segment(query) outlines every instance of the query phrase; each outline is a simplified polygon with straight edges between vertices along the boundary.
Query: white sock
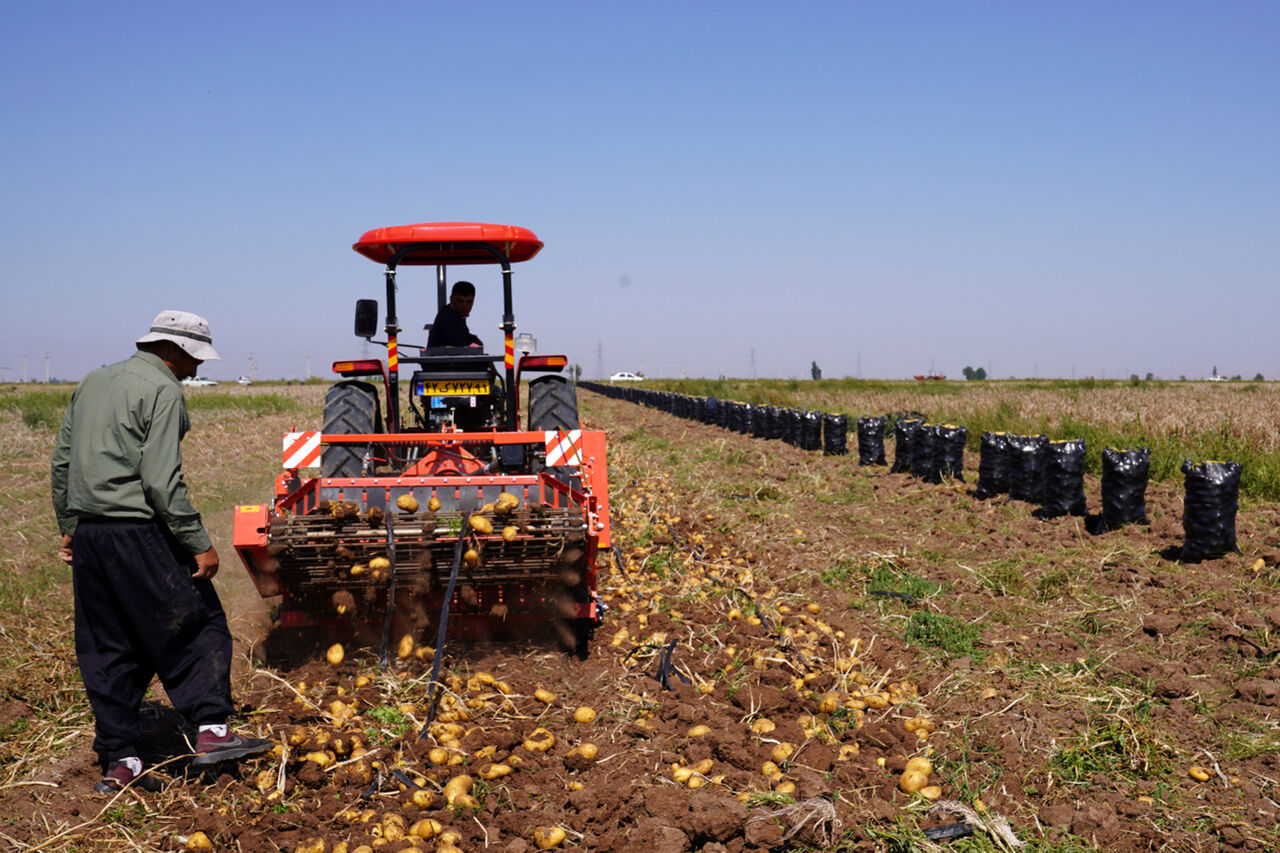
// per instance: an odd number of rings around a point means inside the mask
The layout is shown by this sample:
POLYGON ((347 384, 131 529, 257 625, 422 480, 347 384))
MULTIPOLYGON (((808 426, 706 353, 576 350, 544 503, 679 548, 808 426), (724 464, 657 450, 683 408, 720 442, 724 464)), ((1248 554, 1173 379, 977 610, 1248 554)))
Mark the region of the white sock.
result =
POLYGON ((213 733, 216 737, 221 738, 227 737, 228 729, 225 724, 206 724, 199 726, 199 733, 209 732, 213 733))
POLYGON ((139 757, 135 756, 128 756, 116 760, 116 762, 123 765, 128 768, 134 777, 140 776, 143 769, 143 765, 139 757))

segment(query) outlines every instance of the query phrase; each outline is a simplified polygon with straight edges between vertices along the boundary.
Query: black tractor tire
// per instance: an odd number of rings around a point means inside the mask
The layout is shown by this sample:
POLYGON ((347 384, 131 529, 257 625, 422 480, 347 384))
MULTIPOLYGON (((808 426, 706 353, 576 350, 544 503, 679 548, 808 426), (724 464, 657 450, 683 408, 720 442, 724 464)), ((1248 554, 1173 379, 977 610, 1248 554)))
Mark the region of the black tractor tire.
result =
MULTIPOLYGON (((323 433, 344 435, 377 433, 382 431, 379 401, 375 387, 369 383, 358 381, 344 381, 330 387, 325 396, 323 433)), ((362 445, 331 445, 323 448, 321 454, 321 477, 361 477, 366 447, 362 445)))
POLYGON ((581 429, 575 388, 563 376, 549 375, 532 380, 529 385, 528 424, 531 431, 559 429, 581 429))

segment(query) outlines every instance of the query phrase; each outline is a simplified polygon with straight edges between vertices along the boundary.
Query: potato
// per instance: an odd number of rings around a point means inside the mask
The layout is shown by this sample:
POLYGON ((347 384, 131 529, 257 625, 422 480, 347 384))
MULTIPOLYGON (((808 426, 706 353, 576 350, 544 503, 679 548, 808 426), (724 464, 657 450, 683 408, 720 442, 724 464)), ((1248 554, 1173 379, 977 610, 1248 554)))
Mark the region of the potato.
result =
POLYGON ((463 555, 463 563, 469 568, 473 568, 479 564, 480 560, 479 552, 473 548, 468 548, 463 555))
POLYGON ((518 533, 518 529, 514 526, 508 525, 503 528, 501 536, 505 542, 513 542, 518 533))
POLYGON ((494 505, 495 512, 503 513, 507 513, 519 507, 519 499, 515 494, 504 492, 499 496, 494 505))
POLYGON ((299 844, 295 849, 295 853, 325 853, 326 849, 326 844, 323 838, 318 837, 314 837, 299 844))
POLYGON ((922 788, 918 791, 919 794, 929 800, 935 800, 941 797, 942 792, 940 787, 936 785, 929 785, 922 788))
POLYGON ((574 720, 581 724, 588 724, 594 722, 597 718, 597 712, 592 708, 585 706, 581 706, 576 709, 573 714, 574 720))
POLYGON ((438 835, 442 832, 443 828, 439 821, 430 818, 426 818, 416 822, 411 826, 409 831, 410 835, 423 839, 429 839, 438 835))
POLYGON ((203 831, 194 831, 188 838, 185 845, 185 850, 213 850, 214 848, 211 841, 203 831))
MULTIPOLYGON (((423 810, 432 808, 435 798, 433 792, 427 789, 421 788, 414 790, 411 798, 414 805, 423 810)), ((420 836, 419 837, 426 838, 431 836, 420 836)), ((411 830, 411 834, 415 834, 411 830)))
POLYGON ((794 745, 786 742, 783 742, 776 745, 771 752, 771 759, 776 763, 781 765, 787 761, 794 752, 794 745))
POLYGON ((917 771, 922 773, 927 776, 932 773, 932 765, 928 758, 921 756, 911 758, 907 761, 904 770, 909 771, 917 771))
POLYGON ((398 643, 397 655, 399 659, 406 659, 412 654, 414 646, 414 641, 411 634, 404 634, 398 643))
POLYGON ((349 574, 354 577, 362 575, 366 572, 365 566, 360 564, 355 564, 349 570, 349 574))
POLYGON ((343 662, 345 655, 344 649, 341 643, 333 643, 326 652, 326 658, 329 663, 336 666, 343 662))
POLYGON ((571 755, 575 754, 580 755, 586 759, 594 761, 598 757, 599 749, 595 744, 589 743, 584 743, 570 751, 571 755))
POLYGON ((1188 771, 1189 776, 1192 778, 1202 782, 1206 781, 1210 778, 1210 774, 1205 768, 1198 766, 1191 766, 1188 771))
POLYGON ((478 771, 478 775, 485 780, 494 780, 510 774, 513 769, 508 765, 500 764, 489 764, 485 765, 478 771))
POLYGON ((493 533, 493 526, 491 521, 487 518, 481 515, 472 514, 469 518, 469 524, 472 529, 481 534, 487 535, 493 533))
POLYGON ((534 839, 539 849, 546 850, 559 846, 564 840, 566 836, 566 831, 562 828, 557 826, 555 827, 537 827, 534 831, 534 839))
POLYGON ((711 730, 709 726, 702 724, 691 727, 687 732, 687 736, 693 738, 703 737, 711 732, 711 730))
POLYGON ((752 724, 752 732, 757 735, 761 735, 773 732, 777 725, 770 719, 761 717, 756 719, 752 724))
POLYGON ((378 556, 370 559, 368 562, 369 569, 376 572, 384 571, 390 568, 390 562, 388 558, 382 556, 378 556))
POLYGON ((471 791, 474 781, 471 776, 463 774, 452 778, 444 787, 443 792, 447 802, 452 806, 462 796, 467 794, 471 791))
POLYGON ((540 687, 534 691, 534 697, 539 701, 548 705, 555 700, 556 696, 550 691, 540 687))
POLYGON ((545 728, 540 727, 534 729, 523 741, 523 745, 525 749, 531 752, 546 752, 555 744, 556 740, 555 735, 545 728))
POLYGON ((433 495, 428 501, 428 507, 429 511, 434 512, 440 509, 441 503, 438 498, 433 495))
POLYGON ((910 794, 917 792, 927 785, 928 777, 917 770, 907 770, 902 773, 899 780, 899 788, 904 792, 910 794))
POLYGON ((410 513, 416 512, 419 507, 417 499, 412 494, 405 494, 398 497, 396 501, 397 507, 403 511, 410 513))

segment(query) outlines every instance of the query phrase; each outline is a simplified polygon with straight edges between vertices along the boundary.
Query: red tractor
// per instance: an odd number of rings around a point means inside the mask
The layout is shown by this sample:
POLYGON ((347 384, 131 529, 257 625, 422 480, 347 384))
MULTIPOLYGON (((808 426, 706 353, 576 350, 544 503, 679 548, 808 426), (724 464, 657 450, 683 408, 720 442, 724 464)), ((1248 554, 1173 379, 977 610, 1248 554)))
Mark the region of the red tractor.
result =
POLYGON ((385 347, 386 357, 336 361, 334 371, 343 378, 326 393, 323 429, 286 434, 283 466, 271 502, 235 508, 234 545, 262 597, 278 597, 278 627, 309 632, 311 640, 366 640, 381 626, 384 662, 390 635, 421 637, 428 628, 450 635, 507 639, 535 636, 548 627, 582 657, 603 609, 596 593, 597 555, 611 545, 604 432, 580 429, 575 386, 562 375, 568 360, 562 355, 525 355, 515 362, 511 264, 532 259, 544 246, 530 230, 516 226, 444 222, 381 228, 366 232, 352 248, 385 267, 386 313, 379 342, 377 300, 356 301, 355 335, 385 347), (475 347, 434 347, 400 343, 396 309, 397 271, 404 266, 435 266, 438 306, 445 305, 448 266, 496 264, 502 281, 504 353, 494 355, 475 347), (531 376, 522 427, 521 382, 531 376), (402 391, 401 367, 411 370, 402 391))

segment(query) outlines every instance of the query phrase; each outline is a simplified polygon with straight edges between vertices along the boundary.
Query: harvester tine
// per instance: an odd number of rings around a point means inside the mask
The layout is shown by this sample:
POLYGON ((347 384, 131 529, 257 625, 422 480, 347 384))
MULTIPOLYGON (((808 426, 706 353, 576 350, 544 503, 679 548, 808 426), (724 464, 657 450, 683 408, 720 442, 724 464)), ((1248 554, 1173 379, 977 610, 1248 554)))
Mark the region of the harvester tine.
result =
POLYGON ((393 515, 390 511, 385 516, 387 535, 388 559, 390 563, 387 601, 382 636, 380 656, 380 668, 384 670, 387 666, 391 627, 395 603, 396 569, 396 543, 393 522, 393 515))
POLYGON ((463 519, 459 532, 452 563, 450 575, 442 605, 428 694, 428 718, 420 732, 420 739, 425 738, 429 727, 434 720, 437 708, 436 695, 440 668, 443 656, 450 604, 459 572, 465 540, 465 531, 469 530, 471 513, 469 510, 463 519))

